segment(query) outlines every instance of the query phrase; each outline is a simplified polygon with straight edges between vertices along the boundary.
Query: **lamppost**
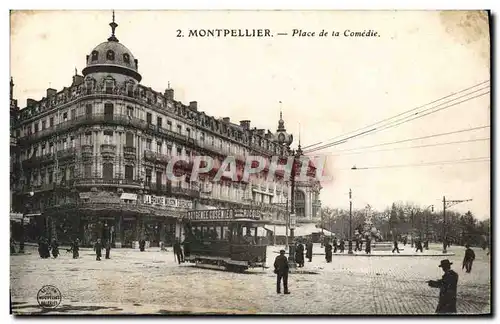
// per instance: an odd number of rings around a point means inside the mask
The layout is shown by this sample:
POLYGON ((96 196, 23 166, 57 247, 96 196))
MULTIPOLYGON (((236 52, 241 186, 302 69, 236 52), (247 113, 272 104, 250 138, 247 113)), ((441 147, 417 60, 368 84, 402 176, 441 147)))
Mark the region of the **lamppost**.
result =
POLYGON ((34 191, 33 193, 32 191, 28 193, 28 203, 25 204, 24 213, 22 214, 21 223, 21 236, 19 246, 19 253, 24 253, 25 238, 24 227, 24 219, 28 213, 28 208, 30 207, 31 203, 31 199, 34 195, 34 191))
POLYGON ((296 265, 295 260, 295 250, 294 235, 294 231, 296 223, 295 205, 295 181, 296 173, 299 162, 300 156, 302 155, 302 151, 300 142, 296 151, 292 150, 292 153, 294 157, 294 161, 292 165, 291 176, 290 183, 291 181, 291 193, 290 202, 291 200, 290 209, 289 219, 290 235, 290 240, 288 241, 289 247, 288 245, 289 251, 289 267, 294 269, 296 265))
POLYGON ((434 205, 430 205, 426 207, 425 212, 425 241, 424 246, 425 244, 425 249, 428 250, 429 248, 428 243, 429 237, 428 239, 429 233, 428 234, 429 225, 429 210, 430 208, 431 212, 434 212, 434 205))
POLYGON ((350 205, 349 218, 349 233, 348 250, 348 254, 353 254, 352 245, 352 192, 350 188, 349 191, 349 201, 350 205))

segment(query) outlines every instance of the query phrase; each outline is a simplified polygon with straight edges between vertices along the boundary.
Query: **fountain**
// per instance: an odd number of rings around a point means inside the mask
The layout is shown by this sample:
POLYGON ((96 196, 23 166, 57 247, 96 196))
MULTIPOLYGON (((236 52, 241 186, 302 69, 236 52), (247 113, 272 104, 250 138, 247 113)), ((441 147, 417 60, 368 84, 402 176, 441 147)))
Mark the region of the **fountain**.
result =
POLYGON ((363 237, 367 238, 369 237, 371 241, 371 248, 372 252, 375 251, 391 251, 393 248, 393 243, 389 241, 383 241, 383 237, 380 232, 373 224, 372 220, 373 216, 370 210, 368 205, 363 229, 364 230, 363 237))

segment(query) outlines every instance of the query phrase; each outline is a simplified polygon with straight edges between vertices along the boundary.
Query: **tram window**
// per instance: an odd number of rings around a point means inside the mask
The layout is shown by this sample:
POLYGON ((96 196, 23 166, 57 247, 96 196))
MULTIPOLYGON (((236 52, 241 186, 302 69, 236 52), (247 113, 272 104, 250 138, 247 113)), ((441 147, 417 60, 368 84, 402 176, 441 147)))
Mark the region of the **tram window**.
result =
POLYGON ((222 231, 221 226, 220 228, 219 226, 215 228, 216 238, 217 239, 222 239, 222 231))

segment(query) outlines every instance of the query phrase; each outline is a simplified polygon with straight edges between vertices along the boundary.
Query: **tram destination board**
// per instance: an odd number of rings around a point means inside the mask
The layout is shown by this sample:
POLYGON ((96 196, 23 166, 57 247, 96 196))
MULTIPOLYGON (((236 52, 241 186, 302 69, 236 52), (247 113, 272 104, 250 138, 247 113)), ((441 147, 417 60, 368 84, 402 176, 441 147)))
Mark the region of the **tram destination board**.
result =
POLYGON ((213 210, 201 210, 191 211, 187 212, 186 219, 189 220, 227 220, 243 218, 247 219, 258 220, 261 218, 260 211, 256 209, 215 209, 213 210))

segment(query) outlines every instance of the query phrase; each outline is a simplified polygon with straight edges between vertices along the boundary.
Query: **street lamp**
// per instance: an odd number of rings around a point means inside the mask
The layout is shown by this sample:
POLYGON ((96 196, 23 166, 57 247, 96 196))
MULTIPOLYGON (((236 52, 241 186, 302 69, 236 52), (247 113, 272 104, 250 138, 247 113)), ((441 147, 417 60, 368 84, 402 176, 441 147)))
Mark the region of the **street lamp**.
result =
POLYGON ((349 233, 348 250, 348 254, 353 254, 352 245, 352 192, 350 188, 349 193, 350 210, 349 213, 349 233))
POLYGON ((21 236, 19 246, 19 253, 24 253, 25 238, 23 237, 25 236, 24 229, 24 219, 26 215, 27 213, 28 215, 28 208, 30 203, 31 203, 31 199, 34 195, 34 192, 30 191, 28 194, 29 202, 25 204, 25 209, 21 219, 21 236))

